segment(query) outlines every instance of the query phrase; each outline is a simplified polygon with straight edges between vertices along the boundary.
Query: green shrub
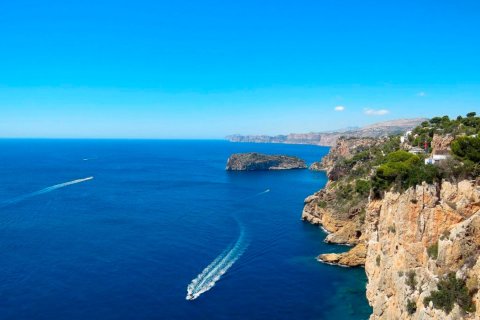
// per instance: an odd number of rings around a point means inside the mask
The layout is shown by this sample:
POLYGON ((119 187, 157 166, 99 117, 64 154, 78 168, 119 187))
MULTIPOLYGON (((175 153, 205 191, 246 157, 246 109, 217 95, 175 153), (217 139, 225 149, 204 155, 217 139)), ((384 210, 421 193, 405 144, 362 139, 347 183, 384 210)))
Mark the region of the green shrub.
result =
POLYGON ((454 182, 466 179, 473 178, 480 175, 480 163, 477 164, 469 160, 465 160, 461 161, 461 159, 450 158, 441 162, 437 165, 440 175, 443 179, 454 182))
POLYGON ((418 283, 416 279, 416 275, 415 271, 412 270, 406 273, 406 278, 405 282, 407 286, 408 285, 413 292, 415 290, 418 283))
POLYGON ((397 186, 397 190, 404 190, 408 188, 423 183, 421 182, 433 183, 439 180, 440 175, 437 167, 432 165, 425 165, 421 158, 408 152, 402 150, 398 150, 387 155, 384 163, 380 165, 372 182, 372 186, 374 191, 377 195, 382 192, 388 190, 393 185, 397 186))
POLYGON ((413 315, 416 312, 417 308, 416 303, 412 301, 409 298, 407 301, 407 306, 406 304, 407 311, 409 315, 413 315))
POLYGON ((369 159, 370 158, 370 154, 368 150, 367 150, 360 152, 354 155, 352 159, 353 162, 365 161, 369 159))
POLYGON ((338 197, 339 198, 346 200, 350 200, 354 197, 353 196, 352 194, 354 190, 352 185, 349 183, 345 183, 347 184, 340 184, 337 189, 336 194, 338 197))
POLYGON ((474 163, 480 163, 480 137, 459 137, 452 142, 451 147, 452 152, 458 157, 463 160, 468 160, 474 163))
POLYGON ((366 180, 360 179, 355 181, 355 191, 359 194, 363 196, 368 195, 370 191, 371 185, 372 184, 368 181, 366 180))
POLYGON ((359 214, 359 220, 361 224, 364 224, 366 215, 366 209, 364 208, 362 208, 359 214))
POLYGON ((320 200, 320 202, 319 200, 317 204, 318 206, 318 207, 322 208, 326 208, 327 204, 327 202, 322 200, 320 200))
POLYGON ((464 172, 465 176, 472 178, 475 178, 480 177, 480 161, 479 163, 475 163, 469 160, 464 160, 463 162, 464 168, 464 172))
POLYGON ((435 243, 431 245, 427 248, 427 253, 430 258, 437 259, 438 257, 438 242, 435 243))
POLYGON ((455 273, 451 272, 437 284, 437 290, 432 292, 429 296, 424 299, 424 305, 427 306, 432 301, 434 308, 443 310, 445 313, 449 314, 453 310, 455 302, 464 312, 475 312, 475 306, 470 295, 467 287, 465 281, 456 278, 455 273))
POLYGON ((380 266, 381 259, 380 255, 377 255, 376 260, 376 265, 379 266, 380 266))

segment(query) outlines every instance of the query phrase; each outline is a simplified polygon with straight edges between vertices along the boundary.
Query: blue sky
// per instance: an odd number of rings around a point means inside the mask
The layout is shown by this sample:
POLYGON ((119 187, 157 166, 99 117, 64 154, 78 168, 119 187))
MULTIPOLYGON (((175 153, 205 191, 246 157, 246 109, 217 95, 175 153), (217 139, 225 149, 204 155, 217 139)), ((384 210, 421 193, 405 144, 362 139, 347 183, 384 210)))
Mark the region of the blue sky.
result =
POLYGON ((398 118, 464 114, 470 111, 480 111, 480 1, 330 1, 181 1, 19 1, 0 1, 0 137, 147 138, 219 138, 232 133, 271 134, 328 130, 398 118))

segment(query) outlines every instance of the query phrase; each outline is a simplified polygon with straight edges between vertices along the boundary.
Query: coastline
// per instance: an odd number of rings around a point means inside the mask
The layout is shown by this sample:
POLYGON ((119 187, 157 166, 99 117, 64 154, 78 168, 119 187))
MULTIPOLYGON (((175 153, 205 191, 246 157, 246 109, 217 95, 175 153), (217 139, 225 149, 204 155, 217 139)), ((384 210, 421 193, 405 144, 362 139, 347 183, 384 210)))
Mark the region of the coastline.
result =
MULTIPOLYGON (((324 187, 305 198, 302 220, 319 227, 326 235, 324 241, 330 244, 351 246, 348 251, 337 253, 322 253, 316 259, 321 263, 339 267, 363 267, 367 280, 365 294, 372 309, 370 320, 403 319, 455 320, 460 319, 471 320, 480 318, 480 256, 480 180, 477 169, 467 170, 468 161, 456 168, 463 168, 466 173, 451 171, 449 164, 459 162, 451 136, 434 134, 432 138, 432 155, 449 153, 451 163, 430 164, 423 160, 429 154, 414 155, 415 150, 404 137, 392 137, 377 139, 341 139, 317 165, 325 169, 328 180, 324 187), (399 177, 404 178, 387 180, 390 176, 385 173, 388 169, 399 177), (410 167, 401 165, 403 159, 412 160, 410 167), (428 173, 436 174, 430 180, 428 173), (398 172, 403 172, 407 176, 400 176, 398 172), (403 171, 395 168, 408 168, 403 171), (453 150, 450 154, 450 143, 453 150)), ((467 138, 460 136, 459 141, 474 141, 478 138, 474 135, 467 138)), ((417 130, 430 130, 420 126, 417 130)))

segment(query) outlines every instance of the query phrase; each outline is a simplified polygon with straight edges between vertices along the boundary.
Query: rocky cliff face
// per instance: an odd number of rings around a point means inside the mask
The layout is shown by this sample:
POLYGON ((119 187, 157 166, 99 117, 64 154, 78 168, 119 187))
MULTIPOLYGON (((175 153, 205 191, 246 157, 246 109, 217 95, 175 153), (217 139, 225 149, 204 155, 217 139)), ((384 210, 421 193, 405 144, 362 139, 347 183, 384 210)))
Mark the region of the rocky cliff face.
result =
POLYGON ((330 186, 306 199, 302 218, 312 223, 320 225, 329 232, 326 242, 354 245, 349 252, 338 254, 322 254, 317 258, 324 263, 346 266, 359 266, 364 265, 368 276, 367 297, 374 310, 370 320, 391 319, 480 319, 480 296, 478 292, 480 281, 480 186, 477 182, 465 180, 457 184, 445 182, 438 186, 425 184, 409 189, 402 193, 388 192, 383 199, 372 200, 362 204, 367 208, 364 216, 356 212, 359 208, 339 210, 323 205, 323 201, 336 202, 330 186), (438 281, 451 272, 455 272, 458 278, 466 281, 468 290, 473 296, 477 312, 472 314, 466 314, 456 305, 449 314, 433 307, 432 302, 424 306, 424 301, 437 287, 438 281))
MULTIPOLYGON (((380 145, 386 141, 384 139, 366 138, 341 138, 325 157, 319 162, 314 163, 309 169, 314 170, 325 170, 329 179, 324 189, 306 198, 302 215, 302 219, 311 223, 319 225, 329 233, 325 240, 326 243, 343 244, 355 247, 348 252, 339 254, 322 254, 317 258, 322 262, 347 266, 359 266, 365 263, 366 252, 364 232, 365 209, 368 203, 368 194, 359 194, 354 191, 355 183, 346 178, 348 174, 362 166, 363 162, 359 159, 353 167, 344 165, 345 162, 353 161, 355 156, 370 148, 380 145)), ((364 175, 370 174, 366 169, 364 175)))
POLYGON ((445 136, 434 134, 432 140, 431 145, 433 154, 447 154, 450 152, 451 148, 451 144, 454 139, 455 138, 451 135, 443 135, 445 136))
POLYGON ((226 169, 232 171, 243 171, 266 170, 275 170, 298 169, 303 169, 307 168, 305 161, 296 157, 280 155, 268 155, 256 153, 243 153, 239 154, 234 154, 228 159, 226 169))
POLYGON ((336 200, 336 190, 332 188, 330 182, 324 189, 310 196, 305 199, 305 205, 302 214, 302 219, 316 225, 320 225, 329 233, 325 240, 328 243, 354 245, 358 244, 363 233, 364 228, 363 223, 362 207, 366 206, 366 202, 360 203, 357 206, 351 207, 348 202, 340 203, 336 200))
POLYGON ((323 158, 321 162, 316 162, 311 165, 311 170, 325 170, 330 179, 335 180, 334 177, 335 176, 334 171, 337 170, 338 165, 339 161, 343 160, 347 160, 351 159, 354 155, 367 149, 380 144, 384 141, 384 139, 368 138, 339 138, 334 146, 327 155, 323 158))
MULTIPOLYGON (((480 181, 465 180, 455 183, 444 181, 438 184, 424 184, 399 192, 387 192, 379 199, 374 199, 372 194, 361 195, 356 190, 355 184, 360 180, 367 179, 374 167, 370 166, 368 160, 362 162, 367 153, 378 152, 382 155, 387 142, 383 139, 340 139, 318 166, 327 172, 329 180, 325 188, 306 198, 302 219, 321 226, 329 233, 325 242, 354 246, 350 251, 339 254, 323 253, 318 258, 321 262, 345 266, 364 266, 368 277, 367 297, 374 310, 370 320, 391 319, 480 319, 480 296, 478 292, 480 281, 480 181), (441 299, 458 299, 458 293, 446 292, 438 293, 438 286, 450 274, 466 287, 457 288, 465 293, 463 300, 473 301, 477 311, 473 312, 460 302, 453 304, 453 310, 448 312, 431 299, 437 293, 441 299), (363 173, 358 179, 357 172, 363 173)), ((434 150, 444 152, 449 150, 452 138, 438 136, 433 141, 434 150)))
POLYGON ((365 224, 366 258, 365 267, 368 278, 367 297, 374 310, 371 319, 480 319, 480 296, 477 292, 480 278, 480 188, 475 182, 463 181, 455 185, 445 181, 439 186, 425 184, 410 189, 403 193, 387 193, 383 200, 370 201, 367 208, 365 224), (457 304, 449 314, 435 308, 431 302, 424 306, 424 301, 437 287, 439 280, 450 272, 455 272, 457 277, 466 281, 469 292, 473 293, 473 297, 477 312, 470 314, 463 313, 457 304))

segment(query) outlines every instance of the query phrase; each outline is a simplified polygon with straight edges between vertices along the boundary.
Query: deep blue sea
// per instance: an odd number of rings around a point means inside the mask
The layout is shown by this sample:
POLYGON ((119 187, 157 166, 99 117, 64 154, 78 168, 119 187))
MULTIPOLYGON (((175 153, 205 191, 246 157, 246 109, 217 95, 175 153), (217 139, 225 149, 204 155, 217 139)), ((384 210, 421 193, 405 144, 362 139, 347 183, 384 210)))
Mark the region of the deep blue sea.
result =
POLYGON ((367 319, 371 311, 365 299, 366 276, 363 269, 348 269, 321 264, 314 259, 319 253, 343 251, 347 248, 323 243, 325 234, 318 228, 300 220, 304 197, 325 186, 325 173, 304 170, 261 172, 225 172, 226 160, 231 153, 252 151, 300 156, 309 163, 318 160, 328 152, 327 148, 312 146, 269 144, 236 144, 222 141, 74 140, 0 140, 0 319, 7 319, 256 319, 367 319), (192 301, 186 300, 187 286, 213 261, 217 262, 196 285, 201 287, 214 286, 192 301), (90 177, 94 179, 74 181, 90 177))

